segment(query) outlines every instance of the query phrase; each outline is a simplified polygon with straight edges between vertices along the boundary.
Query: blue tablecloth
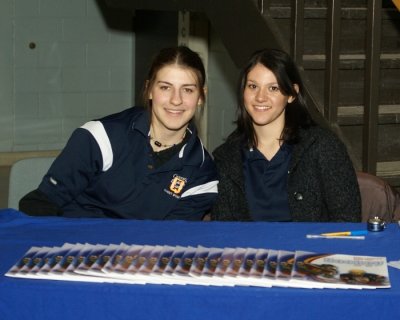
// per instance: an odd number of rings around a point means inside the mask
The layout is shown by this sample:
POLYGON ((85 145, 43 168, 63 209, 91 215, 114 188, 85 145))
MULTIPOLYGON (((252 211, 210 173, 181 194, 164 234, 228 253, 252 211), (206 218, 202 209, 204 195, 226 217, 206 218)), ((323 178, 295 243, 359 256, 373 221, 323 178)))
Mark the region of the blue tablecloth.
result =
POLYGON ((4 273, 32 246, 59 246, 67 242, 95 243, 105 244, 116 243, 183 246, 230 247, 245 247, 337 253, 359 255, 386 256, 389 261, 400 259, 400 227, 392 223, 385 231, 367 235, 366 240, 318 239, 306 239, 306 234, 362 229, 365 224, 321 223, 276 223, 145 221, 101 219, 71 219, 51 217, 30 217, 11 209, 0 210, 0 320, 31 319, 248 319, 375 319, 400 319, 400 270, 389 267, 391 289, 360 290, 306 289, 245 287, 217 287, 166 285, 135 285, 22 279, 5 277, 4 273))

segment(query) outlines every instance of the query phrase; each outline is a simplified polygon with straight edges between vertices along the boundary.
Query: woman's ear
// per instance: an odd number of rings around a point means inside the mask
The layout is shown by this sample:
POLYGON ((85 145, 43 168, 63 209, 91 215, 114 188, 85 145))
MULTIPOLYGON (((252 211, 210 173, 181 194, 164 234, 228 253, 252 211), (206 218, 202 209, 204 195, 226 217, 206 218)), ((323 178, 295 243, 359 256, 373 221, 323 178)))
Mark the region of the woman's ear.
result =
MULTIPOLYGON (((197 104, 198 106, 202 106, 204 103, 203 99, 200 97, 197 104)), ((207 87, 203 87, 202 91, 203 90, 204 97, 206 97, 207 93, 207 87)))
POLYGON ((146 80, 145 83, 145 89, 148 93, 148 99, 151 100, 152 100, 152 94, 149 90, 149 80, 146 80))
MULTIPOLYGON (((289 96, 288 101, 288 103, 292 103, 296 98, 296 96, 289 96)), ((297 94, 298 92, 299 94, 299 88, 298 84, 294 84, 293 87, 297 94)))

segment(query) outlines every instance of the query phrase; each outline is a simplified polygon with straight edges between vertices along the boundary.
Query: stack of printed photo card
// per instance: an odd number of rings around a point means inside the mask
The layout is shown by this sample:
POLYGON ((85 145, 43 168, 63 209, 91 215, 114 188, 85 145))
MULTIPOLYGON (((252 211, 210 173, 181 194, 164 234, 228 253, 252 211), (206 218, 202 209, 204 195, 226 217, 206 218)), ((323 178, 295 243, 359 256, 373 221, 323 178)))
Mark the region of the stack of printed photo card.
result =
POLYGON ((193 247, 158 245, 117 244, 105 245, 99 244, 67 243, 60 247, 32 247, 11 267, 6 276, 20 278, 119 283, 136 284, 150 284, 226 286, 290 287, 299 288, 365 289, 390 288, 386 257, 360 256, 328 253, 324 254, 304 251, 291 251, 256 248, 210 248, 201 246, 193 247))

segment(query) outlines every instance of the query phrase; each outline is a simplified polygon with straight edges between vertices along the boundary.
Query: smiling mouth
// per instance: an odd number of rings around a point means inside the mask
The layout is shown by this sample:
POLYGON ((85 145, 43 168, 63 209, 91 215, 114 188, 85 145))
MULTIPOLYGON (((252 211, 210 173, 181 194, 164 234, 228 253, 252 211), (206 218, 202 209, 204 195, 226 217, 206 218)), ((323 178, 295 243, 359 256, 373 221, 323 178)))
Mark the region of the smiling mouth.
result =
POLYGON ((179 110, 169 109, 165 109, 166 112, 174 115, 179 115, 183 113, 185 111, 183 110, 179 110))
POLYGON ((262 111, 268 110, 272 108, 271 106, 257 106, 259 105, 253 107, 257 110, 262 111))

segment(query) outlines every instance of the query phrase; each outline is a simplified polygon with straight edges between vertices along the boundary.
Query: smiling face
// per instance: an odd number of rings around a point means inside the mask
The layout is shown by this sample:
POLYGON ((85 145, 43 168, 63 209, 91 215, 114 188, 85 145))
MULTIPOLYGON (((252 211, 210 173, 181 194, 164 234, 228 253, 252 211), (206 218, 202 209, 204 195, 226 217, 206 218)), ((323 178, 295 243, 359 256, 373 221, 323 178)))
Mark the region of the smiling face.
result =
POLYGON ((186 129, 187 125, 194 116, 198 104, 202 102, 200 98, 200 90, 198 82, 194 72, 188 68, 183 68, 177 65, 171 64, 160 69, 157 73, 152 86, 149 91, 149 97, 152 101, 151 111, 152 110, 151 120, 153 128, 160 134, 170 131, 174 131, 177 133, 183 133, 186 129))
POLYGON ((258 62, 248 73, 243 95, 245 108, 252 119, 254 127, 257 131, 257 127, 272 126, 283 129, 285 122, 285 109, 288 102, 292 102, 295 98, 283 95, 279 87, 276 77, 273 72, 258 62))

